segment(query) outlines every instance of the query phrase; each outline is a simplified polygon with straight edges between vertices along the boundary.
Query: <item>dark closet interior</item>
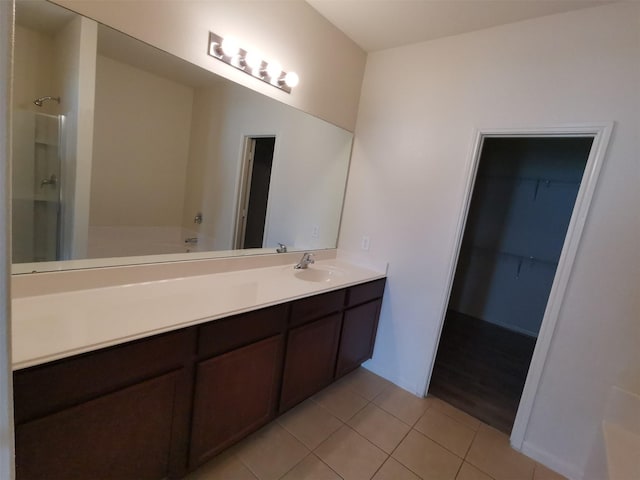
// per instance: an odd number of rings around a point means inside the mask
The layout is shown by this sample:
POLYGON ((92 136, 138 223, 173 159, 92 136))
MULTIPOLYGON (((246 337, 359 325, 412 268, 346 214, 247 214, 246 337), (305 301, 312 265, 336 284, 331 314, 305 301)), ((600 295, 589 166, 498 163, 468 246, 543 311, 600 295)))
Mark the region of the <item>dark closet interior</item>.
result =
POLYGON ((507 433, 511 431, 528 370, 585 167, 593 141, 592 137, 550 137, 489 137, 484 140, 446 316, 429 389, 429 393, 441 398, 481 420, 507 433))
POLYGON ((253 158, 251 164, 250 189, 248 202, 244 241, 242 245, 243 249, 254 248, 263 248, 263 242, 271 175, 275 143, 275 137, 258 137, 253 139, 254 145, 253 158))

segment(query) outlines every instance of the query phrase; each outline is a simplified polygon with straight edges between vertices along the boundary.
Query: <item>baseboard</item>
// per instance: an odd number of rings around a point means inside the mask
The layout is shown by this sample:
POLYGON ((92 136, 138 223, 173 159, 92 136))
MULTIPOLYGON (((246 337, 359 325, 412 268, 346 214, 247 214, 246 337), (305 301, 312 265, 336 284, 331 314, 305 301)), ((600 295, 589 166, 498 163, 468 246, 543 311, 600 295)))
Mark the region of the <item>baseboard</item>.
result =
POLYGON ((401 377, 397 377, 387 370, 381 367, 378 363, 373 360, 369 360, 362 364, 362 367, 381 377, 382 377, 395 385, 419 397, 423 397, 424 392, 419 390, 415 383, 410 382, 406 379, 401 377))
POLYGON ((640 395, 620 388, 621 387, 613 386, 606 402, 604 420, 609 423, 619 425, 630 432, 636 435, 640 435, 640 395))
POLYGON ((522 446, 521 452, 529 457, 571 480, 583 480, 583 471, 575 465, 570 464, 547 452, 539 449, 526 441, 525 441, 522 446))

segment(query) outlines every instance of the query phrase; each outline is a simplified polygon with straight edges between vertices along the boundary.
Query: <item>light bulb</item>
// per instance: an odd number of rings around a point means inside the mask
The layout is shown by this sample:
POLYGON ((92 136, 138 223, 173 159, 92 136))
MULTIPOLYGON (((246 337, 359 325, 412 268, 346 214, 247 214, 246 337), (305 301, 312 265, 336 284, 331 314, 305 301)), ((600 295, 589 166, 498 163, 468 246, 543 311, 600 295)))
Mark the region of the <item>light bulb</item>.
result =
POLYGON ((292 88, 296 87, 299 83, 299 76, 294 72, 289 72, 285 75, 284 82, 287 86, 292 88))
POLYGON ((280 63, 276 62, 269 62, 266 68, 266 71, 271 80, 277 80, 280 76, 282 72, 282 67, 280 63))
POLYGON ((211 56, 213 56, 218 57, 219 55, 218 48, 220 47, 219 44, 213 41, 210 44, 209 52, 211 56))
POLYGON ((245 59, 245 64, 251 69, 253 74, 255 75, 259 74, 259 71, 262 65, 262 59, 260 55, 254 52, 247 52, 245 59))
POLYGON ((221 44, 221 48, 225 56, 233 57, 239 53, 240 48, 237 40, 233 37, 228 37, 223 40, 221 44))

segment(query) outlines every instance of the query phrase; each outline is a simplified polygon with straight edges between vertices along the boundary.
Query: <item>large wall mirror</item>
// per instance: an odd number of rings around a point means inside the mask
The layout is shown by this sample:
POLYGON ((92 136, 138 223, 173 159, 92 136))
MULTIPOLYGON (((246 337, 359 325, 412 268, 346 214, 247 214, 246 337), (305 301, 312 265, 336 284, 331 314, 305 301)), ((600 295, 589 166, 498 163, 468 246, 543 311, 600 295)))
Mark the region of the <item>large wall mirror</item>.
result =
POLYGON ((43 0, 17 0, 16 20, 13 115, 13 272, 18 273, 256 253, 274 253, 281 242, 290 251, 336 247, 352 141, 352 133, 238 85, 87 18, 43 0))

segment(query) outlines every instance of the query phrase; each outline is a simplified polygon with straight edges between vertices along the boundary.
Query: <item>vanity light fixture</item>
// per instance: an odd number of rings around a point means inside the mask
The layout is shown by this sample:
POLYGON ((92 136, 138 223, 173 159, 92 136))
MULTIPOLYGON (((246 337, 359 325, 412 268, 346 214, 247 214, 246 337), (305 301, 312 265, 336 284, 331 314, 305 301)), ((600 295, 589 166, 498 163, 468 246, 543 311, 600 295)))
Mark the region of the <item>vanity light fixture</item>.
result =
POLYGON ((294 72, 288 72, 281 81, 282 82, 283 82, 287 85, 292 88, 298 85, 299 83, 299 76, 294 72))
POLYGON ((244 58, 245 67, 251 70, 251 74, 255 76, 259 77, 263 62, 262 57, 258 54, 254 52, 247 52, 244 58))
POLYGON ((219 46, 224 56, 228 57, 233 58, 240 53, 240 48, 238 43, 236 39, 232 37, 226 37, 219 46))
POLYGON ((280 63, 275 61, 272 61, 267 64, 265 71, 266 76, 267 76, 272 79, 279 79, 283 72, 282 71, 282 67, 280 63))
POLYGON ((294 72, 286 72, 282 70, 282 66, 276 61, 265 61, 257 52, 249 52, 241 48, 236 40, 231 37, 224 38, 210 31, 209 38, 209 47, 208 51, 209 55, 228 64, 273 86, 290 94, 292 89, 299 84, 299 76, 294 72))

